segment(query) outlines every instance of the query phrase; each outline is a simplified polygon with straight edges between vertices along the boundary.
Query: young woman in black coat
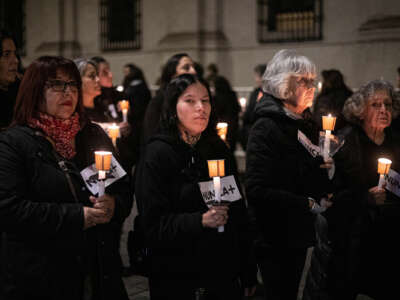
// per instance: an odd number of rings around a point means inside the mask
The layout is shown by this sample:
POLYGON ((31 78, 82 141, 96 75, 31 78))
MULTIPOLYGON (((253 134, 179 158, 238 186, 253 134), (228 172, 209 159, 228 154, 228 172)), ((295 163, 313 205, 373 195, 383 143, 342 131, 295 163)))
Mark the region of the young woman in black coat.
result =
POLYGON ((190 74, 184 74, 172 80, 166 90, 165 104, 162 114, 159 133, 153 136, 146 145, 144 154, 139 163, 136 175, 136 195, 139 211, 143 220, 143 226, 149 247, 150 264, 149 279, 151 299, 195 299, 196 293, 202 292, 209 299, 240 299, 241 293, 240 288, 255 284, 249 278, 249 238, 245 203, 242 197, 236 175, 232 168, 233 155, 216 133, 209 90, 203 81, 190 74), (222 200, 230 201, 229 205, 217 206, 210 201, 210 194, 200 189, 201 183, 212 182, 208 174, 207 160, 225 159, 226 179, 229 183, 222 200), (225 232, 219 233, 216 228, 225 224, 225 232))
POLYGON ((263 96, 257 104, 254 112, 255 122, 250 132, 247 150, 246 192, 249 203, 254 206, 258 226, 264 240, 264 249, 259 261, 259 265, 265 288, 265 299, 296 299, 308 248, 315 244, 315 232, 314 227, 315 215, 325 210, 331 203, 326 199, 329 188, 327 172, 320 167, 323 161, 312 144, 318 144, 318 129, 312 121, 307 110, 312 104, 315 90, 315 66, 308 58, 289 50, 280 50, 269 63, 263 77, 263 96), (299 135, 303 135, 303 143, 307 139, 308 147, 303 146, 298 139, 299 135))
POLYGON ((91 299, 128 299, 120 274, 121 268, 115 248, 115 228, 129 214, 132 203, 126 178, 120 178, 105 189, 105 196, 95 197, 89 190, 79 172, 94 163, 94 150, 113 150, 112 143, 102 129, 86 120, 82 104, 81 77, 74 63, 70 60, 60 57, 45 56, 37 59, 29 66, 23 78, 17 99, 15 114, 12 126, 0 135, 0 225, 5 234, 5 252, 0 260, 7 262, 0 287, 0 299, 38 299, 55 300, 66 299, 70 300, 91 299))

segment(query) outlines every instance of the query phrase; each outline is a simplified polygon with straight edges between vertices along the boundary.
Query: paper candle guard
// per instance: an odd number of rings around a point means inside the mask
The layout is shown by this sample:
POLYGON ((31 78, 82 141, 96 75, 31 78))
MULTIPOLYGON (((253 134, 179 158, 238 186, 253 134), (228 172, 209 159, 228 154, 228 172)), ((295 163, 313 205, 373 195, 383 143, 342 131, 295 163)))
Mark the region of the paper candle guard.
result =
POLYGON ((125 100, 123 100, 119 102, 121 110, 128 110, 129 108, 129 101, 125 100))
POLYGON ((326 130, 333 131, 335 126, 336 121, 336 117, 333 117, 330 115, 326 116, 322 116, 322 120, 323 130, 326 131, 326 130))
POLYGON ((209 160, 207 161, 208 163, 209 177, 215 177, 219 176, 220 177, 224 177, 225 175, 225 171, 224 160, 209 160))
POLYGON ((378 187, 381 188, 383 187, 383 184, 385 180, 384 177, 384 175, 388 174, 391 166, 392 161, 388 159, 384 158, 379 158, 378 161, 378 167, 377 171, 379 174, 379 178, 378 187))
POLYGON ((107 151, 96 151, 95 154, 95 161, 96 169, 100 171, 107 171, 110 169, 111 165, 111 163, 112 153, 107 151))
POLYGON ((116 145, 116 140, 119 136, 120 138, 120 127, 115 124, 114 124, 108 127, 108 134, 112 141, 114 145, 115 147, 116 145))

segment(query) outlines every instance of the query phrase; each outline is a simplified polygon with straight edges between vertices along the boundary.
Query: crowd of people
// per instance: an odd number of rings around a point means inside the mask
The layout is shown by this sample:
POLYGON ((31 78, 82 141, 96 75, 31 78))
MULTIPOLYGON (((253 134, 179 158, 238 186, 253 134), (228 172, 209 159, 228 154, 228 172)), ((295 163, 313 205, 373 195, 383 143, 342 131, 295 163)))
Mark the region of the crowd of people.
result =
POLYGON ((142 251, 140 274, 148 276, 151 299, 193 299, 218 300, 251 298, 262 284, 265 300, 313 299, 318 300, 355 299, 358 294, 365 294, 376 300, 397 298, 396 273, 400 266, 399 247, 395 237, 400 221, 400 195, 395 185, 400 181, 400 136, 396 118, 400 112, 400 96, 389 82, 381 79, 368 82, 353 91, 346 86, 343 75, 336 69, 322 71, 322 89, 317 93, 317 68, 311 59, 292 50, 279 50, 269 61, 254 68, 255 85, 243 114, 236 94, 227 79, 219 74, 217 66, 211 63, 204 77, 202 66, 185 53, 174 54, 164 65, 157 90, 153 98, 142 70, 132 62, 124 65, 123 91, 116 90, 109 62, 101 57, 69 59, 57 56, 43 56, 35 59, 23 73, 15 39, 4 29, 0 33, 0 98, 3 102, 0 120, 0 298, 12 300, 33 299, 53 300, 129 299, 121 276, 139 272, 134 249, 142 251), (130 266, 123 270, 120 254, 121 228, 132 210, 134 200, 138 209, 134 231, 140 231, 141 239, 129 239, 130 266), (379 158, 391 159, 390 174, 381 186, 377 170, 379 158), (234 153, 239 142, 246 152, 246 172, 239 175, 234 153), (321 119, 330 113, 336 118, 336 125, 330 138, 321 119), (94 155, 99 151, 111 156, 111 166, 104 178, 100 177, 105 162, 94 155), (119 126, 119 136, 112 139, 107 134, 110 124, 119 126), (217 130, 217 122, 228 123, 228 130, 223 138, 217 130), (121 99, 129 102, 128 114, 122 106, 121 99), (327 140, 332 150, 324 156, 327 140))

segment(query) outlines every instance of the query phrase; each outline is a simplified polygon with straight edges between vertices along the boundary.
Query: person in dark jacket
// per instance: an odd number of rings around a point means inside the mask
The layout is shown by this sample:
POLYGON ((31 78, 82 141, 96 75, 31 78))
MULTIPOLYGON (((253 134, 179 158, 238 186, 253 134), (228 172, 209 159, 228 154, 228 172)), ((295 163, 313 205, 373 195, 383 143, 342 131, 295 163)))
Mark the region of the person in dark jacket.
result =
POLYGON ((234 152, 236 148, 236 143, 238 138, 239 122, 239 114, 241 109, 236 94, 233 90, 229 82, 225 77, 221 76, 216 76, 209 82, 213 92, 212 92, 214 99, 217 122, 224 122, 228 124, 228 129, 227 133, 226 140, 232 152, 234 152))
POLYGON ((123 84, 125 94, 130 103, 130 112, 128 120, 131 126, 129 138, 127 141, 120 141, 128 145, 125 147, 120 147, 121 157, 127 157, 130 163, 130 168, 136 164, 140 155, 140 141, 142 140, 143 126, 146 110, 151 98, 151 93, 148 87, 146 80, 142 71, 140 68, 133 64, 126 64, 123 70, 129 70, 129 73, 125 76, 123 84))
MULTIPOLYGON (((126 95, 122 92, 118 91, 116 86, 113 85, 113 74, 111 71, 109 62, 104 58, 100 56, 94 56, 89 60, 96 64, 99 79, 99 83, 101 88, 101 93, 94 98, 94 102, 96 109, 100 111, 102 114, 106 115, 110 122, 122 122, 122 115, 119 111, 118 101, 126 99, 126 95)), ((131 111, 129 109, 128 115, 131 111)))
POLYGON ((0 30, 0 99, 2 108, 0 111, 0 129, 6 128, 11 122, 15 103, 19 85, 20 82, 17 76, 18 74, 18 62, 19 64, 15 39, 12 34, 4 30, 0 30))
POLYGON ((264 73, 266 68, 266 64, 258 64, 254 69, 254 77, 256 85, 254 89, 251 93, 248 100, 245 111, 242 118, 243 122, 241 132, 241 144, 243 149, 246 150, 247 146, 249 132, 253 124, 254 116, 254 112, 257 101, 262 93, 262 77, 264 73))
POLYGON ((152 135, 158 131, 158 126, 160 118, 162 108, 164 101, 164 96, 166 87, 173 78, 182 74, 188 73, 191 74, 196 74, 193 61, 189 55, 185 53, 178 53, 169 58, 162 70, 160 82, 160 87, 155 96, 151 100, 147 108, 144 121, 143 134, 143 142, 145 143, 152 135))
POLYGON ((321 168, 322 161, 315 146, 318 140, 318 129, 312 121, 308 109, 312 105, 315 88, 315 65, 306 57, 289 50, 280 50, 269 63, 263 77, 263 96, 257 104, 255 110, 255 122, 250 132, 247 151, 246 172, 246 194, 249 202, 255 209, 257 223, 265 244, 263 256, 259 258, 259 265, 265 287, 265 299, 296 299, 308 248, 313 246, 315 242, 314 220, 316 214, 326 210, 331 204, 328 199, 329 183, 326 170, 321 168))
POLYGON ((352 92, 345 84, 343 76, 340 71, 334 69, 326 70, 321 72, 323 80, 321 92, 320 93, 315 100, 314 111, 313 113, 315 122, 322 128, 322 116, 327 116, 325 115, 331 114, 336 117, 335 131, 337 131, 345 127, 347 123, 342 113, 343 107, 346 100, 352 95, 352 92))
POLYGON ((83 112, 81 78, 78 70, 72 61, 61 57, 45 56, 37 59, 26 70, 17 99, 15 114, 11 127, 0 135, 0 224, 5 233, 6 250, 0 261, 7 262, 4 279, 0 286, 0 299, 69 299, 129 299, 121 278, 121 268, 114 245, 116 239, 114 227, 129 214, 132 203, 127 180, 123 172, 113 171, 108 175, 117 180, 108 185, 103 196, 92 194, 91 189, 96 183, 97 171, 89 177, 83 175, 94 162, 94 150, 113 150, 112 143, 101 128, 87 120, 83 112))
POLYGON ((400 136, 390 126, 392 119, 398 115, 400 110, 400 101, 394 96, 392 84, 383 80, 374 80, 364 85, 347 100, 344 105, 343 114, 351 125, 343 129, 341 133, 345 135, 345 142, 343 146, 335 156, 336 173, 334 179, 336 194, 333 206, 327 214, 333 250, 331 269, 329 274, 330 282, 330 288, 333 299, 355 299, 358 293, 365 294, 375 299, 393 299, 399 296, 398 286, 396 278, 391 275, 400 268, 400 260, 398 256, 400 246, 396 239, 400 225, 400 197, 392 192, 378 186, 379 175, 377 172, 378 158, 387 158, 392 161, 391 170, 400 172, 400 136))
POLYGON ((251 280, 251 270, 249 261, 250 245, 245 205, 236 176, 232 168, 233 155, 216 133, 210 93, 204 81, 190 74, 183 74, 172 80, 166 90, 164 107, 162 113, 159 132, 150 139, 137 168, 136 197, 150 254, 149 282, 151 299, 195 299, 196 292, 205 295, 206 299, 241 299, 240 286, 249 287, 255 284, 255 279, 251 280), (217 205, 214 200, 212 182, 208 175, 207 160, 224 159, 226 175, 222 198, 226 205, 217 205), (219 233, 216 228, 225 224, 225 232, 219 233))

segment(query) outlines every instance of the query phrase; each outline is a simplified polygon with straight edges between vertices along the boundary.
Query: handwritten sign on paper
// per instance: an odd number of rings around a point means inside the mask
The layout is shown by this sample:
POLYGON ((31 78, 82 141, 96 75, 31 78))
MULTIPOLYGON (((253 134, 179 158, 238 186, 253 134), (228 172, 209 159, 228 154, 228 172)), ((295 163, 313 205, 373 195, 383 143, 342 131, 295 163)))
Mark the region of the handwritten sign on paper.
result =
MULTIPOLYGON (((242 198, 234 177, 233 174, 229 176, 223 177, 221 179, 221 201, 233 202, 238 200, 242 198)), ((203 182, 199 182, 199 186, 205 203, 209 206, 215 201, 215 192, 213 182, 213 180, 203 182)))
POLYGON ((314 158, 318 156, 320 153, 320 147, 319 147, 315 145, 308 139, 306 135, 299 130, 298 131, 298 140, 306 149, 314 158))
POLYGON ((390 169, 388 174, 386 176, 385 174, 386 188, 388 190, 399 197, 400 197, 400 174, 395 171, 391 169, 390 169))
MULTIPOLYGON (((95 166, 95 164, 93 164, 81 171, 81 175, 84 180, 87 187, 90 191, 94 195, 98 193, 98 171, 95 166)), ((105 187, 110 185, 119 179, 126 175, 126 173, 116 159, 112 155, 111 165, 110 170, 106 174, 105 187)))

